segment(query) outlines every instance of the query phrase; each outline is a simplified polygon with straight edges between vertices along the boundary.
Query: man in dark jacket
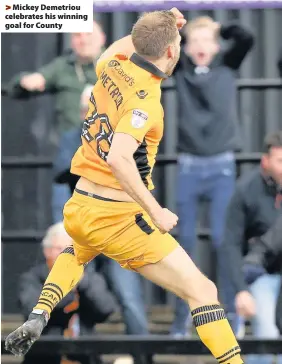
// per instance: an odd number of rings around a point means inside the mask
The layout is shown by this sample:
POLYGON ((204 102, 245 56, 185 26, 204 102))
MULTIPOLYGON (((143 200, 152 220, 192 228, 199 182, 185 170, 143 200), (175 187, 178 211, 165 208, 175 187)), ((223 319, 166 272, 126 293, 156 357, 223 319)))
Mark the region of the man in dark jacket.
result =
MULTIPOLYGON (((104 322, 114 311, 116 307, 114 298, 108 289, 106 284, 102 276, 94 271, 93 267, 90 263, 86 270, 83 278, 75 290, 70 292, 56 307, 53 315, 44 331, 43 335, 63 335, 68 328, 72 336, 92 334, 95 324, 104 322)), ((19 301, 22 313, 26 319, 38 300, 42 288, 51 268, 60 252, 71 244, 71 240, 65 231, 63 223, 59 222, 48 229, 42 244, 44 254, 46 261, 33 267, 27 272, 20 277, 19 286, 19 301)), ((41 357, 32 356, 32 349, 25 357, 24 364, 34 364, 39 362, 42 364, 59 364, 62 357, 54 355, 41 357)), ((81 357, 71 358, 78 360, 83 364, 88 364, 89 357, 81 357)), ((99 362, 99 358, 96 358, 96 362, 99 362)))
MULTIPOLYGON (((253 284, 247 284, 252 282, 250 271, 243 271, 243 256, 247 253, 255 238, 263 235, 269 230, 281 213, 282 201, 282 131, 266 136, 264 153, 261 162, 261 167, 253 170, 242 176, 238 181, 228 209, 223 247, 222 251, 230 277, 237 294, 235 303, 238 314, 244 317, 252 317, 252 331, 255 336, 261 338, 275 338, 279 334, 275 322, 275 310, 281 282, 281 274, 262 274, 253 284)), ((267 364, 272 362, 273 358, 269 355, 263 355, 258 358, 250 355, 247 361, 258 364, 267 364)), ((281 355, 278 362, 282 362, 281 355)))
MULTIPOLYGON (((238 145, 238 124, 236 108, 236 75, 241 64, 253 45, 253 38, 251 34, 239 25, 221 26, 208 17, 200 17, 189 22, 184 35, 186 39, 175 73, 175 77, 179 103, 179 134, 178 138, 179 168, 177 187, 177 198, 179 237, 180 243, 193 259, 195 255, 196 239, 196 226, 198 203, 201 197, 210 200, 209 218, 213 245, 218 253, 222 240, 226 209, 233 192, 236 174, 235 170, 234 151, 238 145), (219 43, 220 37, 232 43, 225 51, 221 51, 219 43)), ((188 308, 183 301, 177 299, 175 320, 171 331, 173 335, 181 336, 186 334, 185 322, 188 315, 188 308)), ((222 296, 221 300, 226 304, 227 311, 234 311, 234 295, 219 268, 219 289, 222 296)))
MULTIPOLYGON (((250 245, 250 249, 244 260, 244 267, 245 275, 248 275, 251 282, 252 283, 264 274, 268 273, 273 274, 282 273, 282 215, 280 215, 274 224, 265 234, 260 237, 254 238, 250 245)), ((276 308, 276 324, 282 336, 282 281, 281 284, 279 297, 276 308)))
POLYGON ((95 68, 96 61, 99 57, 105 44, 105 35, 98 22, 93 22, 93 33, 72 33, 70 39, 71 50, 53 60, 32 73, 24 72, 14 76, 8 85, 8 94, 10 97, 24 99, 31 97, 48 93, 55 95, 56 113, 56 124, 60 133, 80 125, 80 119, 79 115, 80 111, 80 97, 86 85, 89 84, 94 85, 97 79, 95 68))

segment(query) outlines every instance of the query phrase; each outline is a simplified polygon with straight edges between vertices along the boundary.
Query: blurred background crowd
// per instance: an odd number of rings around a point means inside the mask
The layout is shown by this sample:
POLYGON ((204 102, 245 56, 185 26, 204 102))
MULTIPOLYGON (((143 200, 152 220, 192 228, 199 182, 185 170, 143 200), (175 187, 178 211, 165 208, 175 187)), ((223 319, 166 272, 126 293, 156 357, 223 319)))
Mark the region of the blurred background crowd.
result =
MULTIPOLYGON (((156 196, 161 203, 177 213, 180 220, 174 234, 180 243, 206 274, 215 280, 233 328, 239 338, 251 335, 261 338, 277 338, 282 332, 282 227, 281 215, 282 207, 282 9, 264 10, 234 10, 190 11, 185 14, 189 22, 183 32, 181 57, 172 78, 163 83, 163 101, 166 131, 160 149, 160 159, 155 172, 156 196)), ((77 178, 69 173, 70 160, 80 143, 81 125, 85 115, 91 90, 96 81, 95 64, 103 49, 117 39, 128 34, 139 13, 96 13, 92 33, 54 34, 2 34, 2 222, 3 278, 2 332, 10 331, 22 321, 36 303, 45 279, 57 256, 70 241, 62 225, 62 209, 74 189, 77 178)), ((187 305, 182 301, 143 280, 134 272, 122 270, 117 263, 100 256, 88 266, 83 281, 57 306, 44 334, 74 336, 104 333, 136 335, 163 334, 178 338, 189 338, 195 335, 187 305)), ((32 364, 58 363, 68 360, 85 363, 90 360, 86 357, 63 358, 59 356, 33 357, 27 355, 23 361, 32 364)), ((247 364, 282 364, 282 357, 269 355, 248 355, 247 364)), ((95 360, 99 364, 104 360, 98 356, 95 360)), ((119 358, 115 361, 127 362, 125 358, 119 358)), ((152 358, 144 358, 149 363, 152 358)))

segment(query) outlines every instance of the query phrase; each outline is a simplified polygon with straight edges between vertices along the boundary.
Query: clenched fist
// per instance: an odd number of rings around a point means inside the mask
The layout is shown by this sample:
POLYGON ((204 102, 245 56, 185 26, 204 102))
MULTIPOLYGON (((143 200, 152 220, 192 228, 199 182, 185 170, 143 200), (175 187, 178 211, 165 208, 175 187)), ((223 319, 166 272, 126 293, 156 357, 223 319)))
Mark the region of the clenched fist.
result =
POLYGON ((186 20, 184 19, 184 15, 176 8, 175 7, 170 10, 175 16, 177 21, 177 26, 179 30, 186 24, 186 20))
POLYGON ((169 232, 171 230, 177 225, 178 219, 177 215, 176 215, 169 210, 165 208, 163 208, 158 214, 158 215, 153 217, 152 219, 155 225, 160 231, 160 232, 165 233, 169 232))

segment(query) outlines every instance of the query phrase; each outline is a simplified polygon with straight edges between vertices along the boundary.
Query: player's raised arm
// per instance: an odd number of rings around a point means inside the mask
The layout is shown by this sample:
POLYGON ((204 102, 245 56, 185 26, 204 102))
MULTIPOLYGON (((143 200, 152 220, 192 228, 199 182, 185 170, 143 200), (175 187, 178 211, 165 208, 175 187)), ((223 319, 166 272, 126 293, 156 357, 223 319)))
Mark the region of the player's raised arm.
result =
POLYGON ((145 209, 152 219, 155 225, 164 233, 170 231, 177 223, 178 217, 167 209, 163 209, 156 200, 151 193, 145 186, 140 176, 133 156, 139 145, 138 141, 131 135, 123 133, 116 133, 113 138, 111 148, 108 156, 107 161, 113 173, 119 182, 125 192, 126 192, 138 203, 145 209))
POLYGON ((118 40, 109 46, 106 50, 100 57, 98 61, 99 62, 112 56, 115 54, 120 53, 127 55, 129 58, 135 51, 135 49, 132 40, 131 35, 129 35, 125 37, 118 40))

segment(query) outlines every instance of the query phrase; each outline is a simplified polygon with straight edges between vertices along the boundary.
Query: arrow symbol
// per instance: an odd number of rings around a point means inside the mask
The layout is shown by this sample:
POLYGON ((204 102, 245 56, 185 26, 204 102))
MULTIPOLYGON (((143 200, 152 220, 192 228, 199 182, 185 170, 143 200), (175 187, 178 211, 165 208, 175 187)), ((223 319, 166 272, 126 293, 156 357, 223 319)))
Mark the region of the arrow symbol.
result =
POLYGON ((6 6, 6 10, 12 9, 11 8, 11 6, 7 5, 6 6))

